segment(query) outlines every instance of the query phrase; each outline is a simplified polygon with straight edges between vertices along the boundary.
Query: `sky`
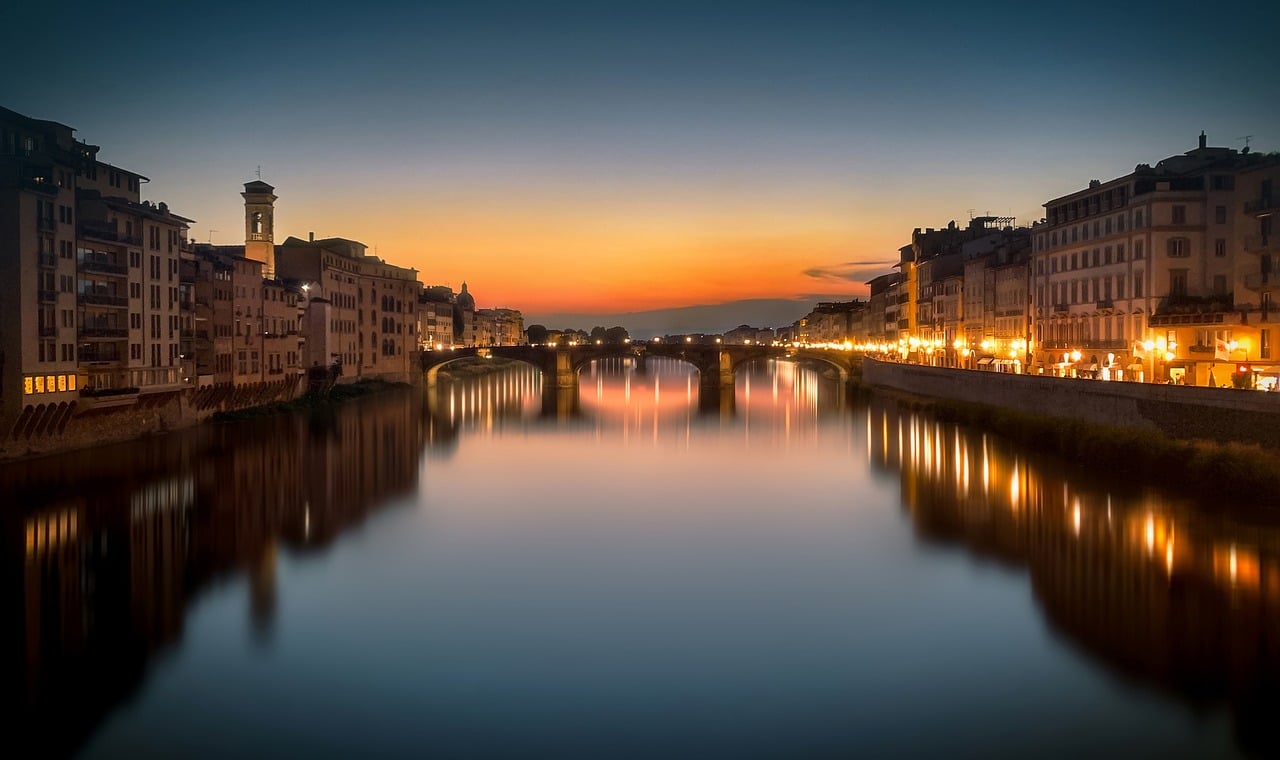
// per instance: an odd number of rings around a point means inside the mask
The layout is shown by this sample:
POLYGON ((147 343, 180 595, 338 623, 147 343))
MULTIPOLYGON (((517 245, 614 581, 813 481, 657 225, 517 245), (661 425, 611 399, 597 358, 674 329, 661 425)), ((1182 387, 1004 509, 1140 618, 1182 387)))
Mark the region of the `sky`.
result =
POLYGON ((1280 151, 1280 57, 1273 52, 1280 3, 1071 3, 635 2, 464 2, 154 3, 7 3, 0 12, 0 106, 75 127, 78 138, 102 147, 100 159, 150 177, 143 196, 196 220, 190 235, 201 242, 239 243, 243 233, 242 184, 258 176, 277 187, 276 234, 358 239, 388 262, 418 269, 424 284, 468 285, 480 307, 521 308, 529 322, 545 315, 607 315, 764 299, 843 299, 866 295, 865 281, 889 270, 915 227, 936 227, 990 213, 1030 223, 1041 218, 1045 201, 1190 149, 1203 129, 1212 145, 1280 151))

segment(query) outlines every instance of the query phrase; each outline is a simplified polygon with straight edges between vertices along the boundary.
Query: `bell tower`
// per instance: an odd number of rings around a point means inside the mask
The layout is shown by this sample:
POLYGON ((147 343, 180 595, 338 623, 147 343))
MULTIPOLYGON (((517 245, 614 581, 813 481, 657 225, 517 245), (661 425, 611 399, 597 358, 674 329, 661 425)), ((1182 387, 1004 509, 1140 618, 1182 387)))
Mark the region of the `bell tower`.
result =
POLYGON ((277 199, 272 186, 260 180, 255 180, 244 185, 245 225, 245 258, 264 262, 263 275, 265 279, 275 279, 275 264, 273 230, 274 203, 277 199))

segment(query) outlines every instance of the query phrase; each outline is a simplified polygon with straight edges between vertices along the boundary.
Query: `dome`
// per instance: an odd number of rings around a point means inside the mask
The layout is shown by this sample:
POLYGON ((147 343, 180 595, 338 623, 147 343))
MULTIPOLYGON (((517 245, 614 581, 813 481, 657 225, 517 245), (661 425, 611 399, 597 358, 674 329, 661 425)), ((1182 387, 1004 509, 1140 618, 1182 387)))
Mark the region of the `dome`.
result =
POLYGON ((463 282, 461 292, 457 297, 456 302, 461 309, 474 311, 475 307, 475 299, 468 291, 467 284, 463 282))

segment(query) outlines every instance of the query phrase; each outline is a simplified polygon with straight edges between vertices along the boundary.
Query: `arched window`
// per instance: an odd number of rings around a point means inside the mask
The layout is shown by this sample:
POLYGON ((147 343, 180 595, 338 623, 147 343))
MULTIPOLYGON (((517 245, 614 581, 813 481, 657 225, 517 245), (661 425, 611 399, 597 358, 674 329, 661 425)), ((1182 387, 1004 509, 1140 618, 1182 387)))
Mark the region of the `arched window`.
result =
POLYGON ((262 212, 253 212, 251 216, 251 232, 254 234, 262 234, 262 226, 263 216, 262 212))

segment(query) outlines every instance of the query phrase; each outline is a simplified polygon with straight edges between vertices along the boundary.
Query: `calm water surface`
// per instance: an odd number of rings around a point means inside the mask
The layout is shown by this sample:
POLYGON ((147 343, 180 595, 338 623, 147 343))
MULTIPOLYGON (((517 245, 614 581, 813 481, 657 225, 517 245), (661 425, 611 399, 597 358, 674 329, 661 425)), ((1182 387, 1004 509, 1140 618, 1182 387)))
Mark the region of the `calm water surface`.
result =
POLYGON ((401 756, 420 757, 664 757, 1113 756, 1205 757, 1276 754, 1280 698, 1280 521, 1268 510, 1222 510, 1181 500, 1116 473, 1091 473, 1022 451, 982 431, 959 429, 881 403, 848 401, 821 373, 786 363, 756 365, 740 373, 734 398, 699 399, 697 375, 686 364, 651 360, 645 368, 609 359, 583 371, 578 396, 544 394, 537 374, 518 365, 490 375, 446 377, 434 390, 395 392, 321 413, 210 427, 168 437, 3 469, 3 667, 11 756, 77 754, 87 757, 401 756))

